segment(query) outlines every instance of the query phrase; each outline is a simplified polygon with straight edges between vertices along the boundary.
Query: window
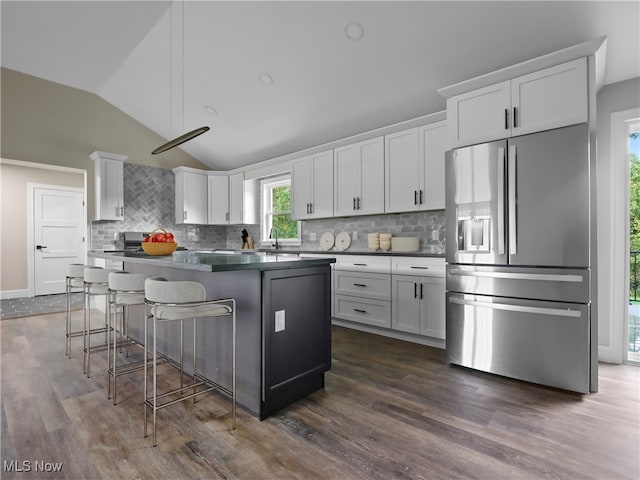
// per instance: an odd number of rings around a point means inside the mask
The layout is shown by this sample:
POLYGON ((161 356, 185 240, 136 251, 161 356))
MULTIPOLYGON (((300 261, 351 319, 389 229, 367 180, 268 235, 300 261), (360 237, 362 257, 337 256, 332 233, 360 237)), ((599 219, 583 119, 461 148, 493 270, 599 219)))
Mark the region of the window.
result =
POLYGON ((291 218, 291 204, 292 200, 291 183, 290 174, 269 178, 261 180, 261 241, 264 243, 271 243, 275 242, 275 231, 277 231, 278 241, 283 244, 300 245, 300 222, 296 221, 291 218), (272 229, 275 229, 272 236, 272 229))

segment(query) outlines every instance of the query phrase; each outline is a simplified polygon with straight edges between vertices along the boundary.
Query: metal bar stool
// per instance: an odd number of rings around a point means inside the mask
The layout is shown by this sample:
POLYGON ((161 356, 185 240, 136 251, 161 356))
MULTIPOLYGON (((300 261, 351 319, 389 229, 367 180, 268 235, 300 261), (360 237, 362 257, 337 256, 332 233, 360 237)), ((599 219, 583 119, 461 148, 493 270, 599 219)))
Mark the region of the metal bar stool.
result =
POLYGON ((108 296, 108 276, 110 271, 101 267, 87 266, 84 271, 84 326, 83 367, 83 372, 90 378, 90 361, 91 353, 100 350, 108 349, 108 335, 109 331, 108 322, 108 311, 109 307, 108 296), (91 330, 91 297, 98 295, 105 295, 105 326, 91 330), (100 333, 105 333, 105 344, 91 346, 91 336, 100 333))
POLYGON ((109 307, 108 312, 108 327, 111 333, 108 337, 109 351, 113 348, 111 359, 112 361, 107 371, 108 377, 108 398, 111 398, 111 385, 113 381, 113 404, 116 405, 117 401, 116 394, 117 376, 131 373, 144 368, 143 360, 132 362, 118 366, 117 359, 117 348, 141 343, 130 338, 128 334, 128 312, 130 305, 145 305, 145 294, 144 283, 148 275, 131 273, 124 271, 113 271, 108 274, 109 307), (118 309, 121 313, 119 329, 118 327, 118 309), (116 337, 119 332, 120 339, 119 343, 116 337))
POLYGON ((230 396, 232 401, 232 429, 236 429, 236 304, 235 299, 206 300, 205 286, 197 282, 187 281, 168 281, 161 277, 152 277, 145 280, 145 302, 147 306, 147 321, 145 321, 145 346, 144 369, 145 373, 144 396, 145 409, 144 422, 144 434, 147 438, 147 409, 151 409, 153 416, 153 446, 157 446, 156 437, 156 422, 157 410, 187 399, 194 397, 217 389, 230 396), (196 365, 197 359, 197 322, 199 318, 210 318, 230 315, 232 319, 232 383, 231 390, 198 374, 196 365), (181 386, 161 394, 157 393, 157 323, 176 321, 180 320, 180 356, 181 386), (193 384, 186 386, 182 385, 183 320, 193 318, 193 384), (148 319, 152 319, 153 379, 152 395, 148 397, 147 382, 147 345, 148 319), (192 388, 192 393, 159 404, 157 400, 180 394, 192 388), (197 387, 203 387, 199 392, 197 387))
POLYGON ((84 289, 84 269, 87 267, 83 264, 74 264, 76 263, 67 265, 66 272, 66 341, 65 354, 69 359, 71 356, 71 338, 85 335, 83 330, 72 331, 71 322, 71 315, 72 293, 83 293, 84 289))

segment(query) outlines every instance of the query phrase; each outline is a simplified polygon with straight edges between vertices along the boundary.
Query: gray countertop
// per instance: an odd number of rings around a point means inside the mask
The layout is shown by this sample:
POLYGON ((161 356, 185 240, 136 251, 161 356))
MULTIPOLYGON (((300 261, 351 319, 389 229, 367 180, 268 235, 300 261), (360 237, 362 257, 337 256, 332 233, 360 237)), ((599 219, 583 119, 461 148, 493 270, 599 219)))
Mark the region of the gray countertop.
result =
POLYGON ((307 267, 319 265, 327 265, 336 261, 330 258, 310 258, 300 257, 283 252, 278 254, 266 254, 262 252, 232 252, 228 253, 191 251, 180 251, 168 256, 151 256, 144 253, 119 251, 89 251, 88 256, 94 258, 106 259, 111 261, 144 264, 192 270, 216 272, 221 271, 256 270, 272 270, 307 267))
MULTIPOLYGON (((358 255, 381 256, 391 256, 414 257, 424 257, 445 258, 445 253, 430 253, 418 251, 419 252, 404 252, 382 251, 378 251, 374 252, 370 251, 351 251, 347 250, 341 251, 330 249, 332 250, 304 250, 289 248, 278 250, 279 253, 302 254, 314 254, 337 255, 358 255)), ((275 250, 269 249, 259 249, 258 252, 272 252, 275 250)))

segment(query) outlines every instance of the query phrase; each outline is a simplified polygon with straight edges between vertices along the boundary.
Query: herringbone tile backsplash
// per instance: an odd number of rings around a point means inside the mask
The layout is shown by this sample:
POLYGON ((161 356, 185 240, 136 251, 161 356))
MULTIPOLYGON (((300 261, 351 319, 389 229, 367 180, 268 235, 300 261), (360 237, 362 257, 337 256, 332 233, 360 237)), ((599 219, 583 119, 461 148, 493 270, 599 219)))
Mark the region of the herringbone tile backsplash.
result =
MULTIPOLYGON (((123 221, 93 221, 91 227, 91 249, 101 250, 122 247, 121 238, 115 239, 117 234, 124 231, 136 231, 149 232, 158 226, 173 232, 179 245, 189 249, 241 248, 241 231, 245 227, 253 237, 256 248, 260 247, 260 225, 213 226, 209 225, 175 225, 175 184, 174 173, 170 170, 124 162, 124 186, 125 216, 123 221)), ((373 232, 387 232, 397 236, 417 236, 420 240, 420 251, 427 253, 444 253, 444 236, 445 230, 444 211, 438 211, 323 219, 302 222, 302 246, 297 248, 308 250, 319 250, 319 240, 322 233, 329 231, 335 234, 346 230, 350 235, 356 230, 359 238, 352 240, 350 251, 367 251, 367 234, 373 232)))

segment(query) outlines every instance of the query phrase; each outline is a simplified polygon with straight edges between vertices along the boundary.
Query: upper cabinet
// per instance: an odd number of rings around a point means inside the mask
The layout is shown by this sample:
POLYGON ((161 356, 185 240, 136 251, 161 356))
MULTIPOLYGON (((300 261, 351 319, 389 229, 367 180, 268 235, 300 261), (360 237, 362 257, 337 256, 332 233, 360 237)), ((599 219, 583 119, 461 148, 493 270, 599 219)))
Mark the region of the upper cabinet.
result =
POLYGON ((448 143, 451 148, 556 128, 588 121, 588 90, 587 59, 583 57, 578 59, 475 90, 453 96, 447 99, 447 118, 450 125, 448 143))
POLYGON ((334 177, 333 181, 334 197, 334 216, 340 216, 372 214, 384 212, 384 137, 379 137, 334 149, 334 177))
POLYGON ((292 189, 293 193, 292 212, 293 218, 299 220, 329 217, 333 216, 333 150, 328 150, 292 161, 292 189))
POLYGON ((173 169, 175 176, 175 224, 206 224, 208 219, 208 177, 207 172, 186 167, 180 167, 173 169))
POLYGON ((446 137, 447 130, 445 121, 435 123, 398 132, 385 136, 385 209, 386 213, 422 210, 444 209, 444 169, 446 137))
POLYGON ((208 198, 207 223, 215 225, 225 224, 229 224, 229 178, 227 174, 215 175, 209 172, 208 177, 208 198))
POLYGON ((95 161, 95 186, 96 198, 95 203, 96 207, 95 220, 124 220, 124 171, 123 166, 128 157, 123 155, 98 151, 94 151, 89 157, 95 161))

